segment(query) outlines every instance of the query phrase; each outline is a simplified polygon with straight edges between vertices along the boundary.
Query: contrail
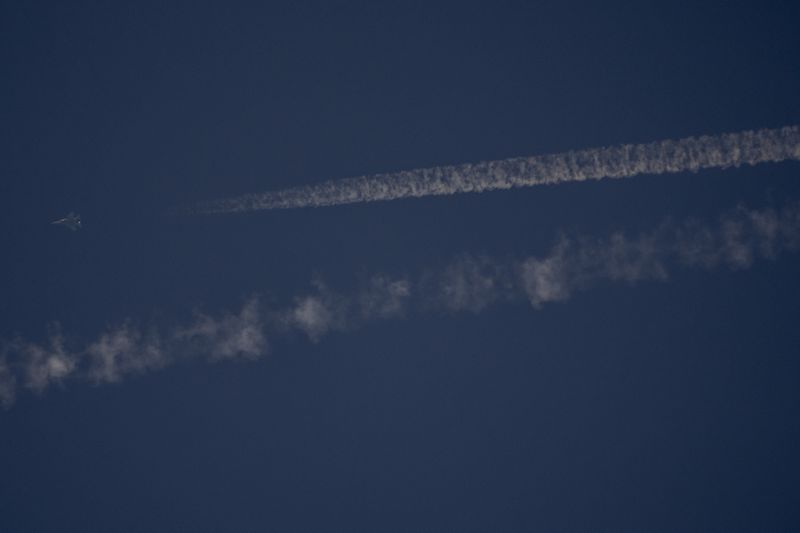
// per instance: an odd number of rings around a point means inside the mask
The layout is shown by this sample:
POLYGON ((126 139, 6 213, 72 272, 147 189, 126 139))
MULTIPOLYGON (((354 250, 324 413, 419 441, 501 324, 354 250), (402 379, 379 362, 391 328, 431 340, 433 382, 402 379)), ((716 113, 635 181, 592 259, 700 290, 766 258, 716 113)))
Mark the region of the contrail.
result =
POLYGON ((449 166, 443 166, 327 181, 319 184, 246 195, 201 203, 176 212, 199 214, 236 213, 248 211, 330 206, 428 196, 446 195, 610 178, 624 178, 644 174, 665 174, 716 168, 724 168, 800 159, 800 126, 788 127, 659 141, 650 143, 588 149, 555 154, 449 166))
POLYGON ((239 311, 210 314, 196 312, 187 324, 143 327, 130 320, 109 328, 82 346, 71 345, 57 326, 51 328, 44 341, 31 341, 18 337, 6 342, 0 339, 0 407, 10 408, 20 390, 39 393, 69 381, 108 384, 186 361, 256 360, 267 353, 274 337, 299 333, 316 342, 335 331, 350 331, 374 321, 394 319, 417 313, 479 312, 497 303, 527 300, 535 310, 570 299, 574 294, 601 282, 613 281, 634 284, 650 280, 665 281, 675 268, 726 268, 741 270, 749 268, 757 259, 776 259, 781 253, 800 251, 800 203, 790 203, 778 209, 751 210, 741 207, 723 215, 714 223, 665 221, 651 230, 632 235, 616 232, 604 237, 561 235, 549 251, 540 255, 501 260, 483 256, 461 256, 442 267, 434 267, 415 278, 379 273, 344 291, 335 291, 320 281, 277 308, 265 309, 254 296, 245 302, 239 311))

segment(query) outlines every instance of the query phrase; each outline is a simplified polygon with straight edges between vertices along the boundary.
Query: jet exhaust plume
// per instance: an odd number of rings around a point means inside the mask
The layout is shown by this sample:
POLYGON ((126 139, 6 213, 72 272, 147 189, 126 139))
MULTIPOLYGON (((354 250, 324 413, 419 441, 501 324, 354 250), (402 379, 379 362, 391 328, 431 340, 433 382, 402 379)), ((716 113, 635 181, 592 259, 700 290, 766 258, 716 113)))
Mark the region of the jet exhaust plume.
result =
POLYGON ((780 209, 751 210, 741 207, 722 215, 716 223, 665 221, 654 229, 634 236, 619 231, 603 238, 562 234, 547 254, 502 260, 479 256, 461 256, 445 266, 421 273, 415 280, 381 273, 373 276, 349 291, 337 292, 318 280, 312 284, 313 288, 282 307, 265 311, 255 296, 246 301, 239 312, 213 315, 197 312, 187 324, 168 327, 142 327, 130 320, 108 329, 82 347, 74 347, 57 326, 52 327, 44 341, 31 341, 20 338, 0 342, 0 405, 9 408, 23 389, 36 393, 69 381, 109 384, 185 361, 255 360, 268 352, 268 337, 299 333, 314 342, 335 331, 350 331, 373 321, 401 318, 413 312, 426 313, 480 312, 497 303, 527 300, 534 309, 569 299, 573 294, 603 281, 622 282, 631 285, 649 280, 665 281, 675 268, 729 268, 735 270, 747 269, 758 259, 774 259, 782 252, 800 251, 800 203, 791 203, 780 209))
POLYGON ((175 210, 176 213, 196 214, 237 213, 250 211, 330 206, 428 196, 445 195, 609 178, 625 178, 643 174, 665 174, 716 168, 724 168, 800 159, 800 126, 789 126, 777 129, 765 129, 661 141, 651 143, 588 149, 555 154, 449 166, 444 166, 328 181, 313 185, 253 194, 201 203, 194 206, 175 210))

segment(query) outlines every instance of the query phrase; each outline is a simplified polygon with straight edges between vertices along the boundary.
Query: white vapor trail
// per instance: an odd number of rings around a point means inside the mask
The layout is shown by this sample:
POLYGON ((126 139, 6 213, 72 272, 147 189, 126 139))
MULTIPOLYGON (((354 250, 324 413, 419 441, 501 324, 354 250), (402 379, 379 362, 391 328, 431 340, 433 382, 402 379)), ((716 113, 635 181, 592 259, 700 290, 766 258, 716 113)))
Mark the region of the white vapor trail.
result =
POLYGON ((573 151, 563 153, 450 166, 444 166, 328 181, 312 185, 211 201, 176 211, 195 214, 236 213, 248 211, 328 206, 493 190, 609 178, 624 178, 644 174, 674 173, 713 168, 724 168, 800 159, 800 126, 790 126, 777 129, 765 129, 653 142, 648 144, 624 145, 573 151))
POLYGON ((107 330, 83 347, 73 348, 57 326, 52 327, 44 341, 36 342, 18 338, 0 343, 0 406, 11 407, 20 389, 38 393, 69 380, 104 385, 188 360, 255 360, 268 351, 268 337, 299 332, 315 343, 330 332, 351 330, 372 321, 404 317, 411 312, 480 312, 488 306, 500 302, 528 300, 533 308, 567 300, 573 293, 603 281, 620 281, 630 284, 651 280, 665 281, 674 267, 713 269, 722 266, 737 270, 749 268, 757 258, 774 259, 784 251, 800 251, 800 203, 791 203, 780 209, 749 210, 741 207, 721 216, 714 225, 691 220, 678 223, 667 221, 650 231, 633 236, 618 232, 604 238, 561 236, 547 254, 502 261, 486 257, 462 256, 446 266, 423 273, 416 280, 377 273, 351 291, 336 292, 317 280, 312 290, 294 298, 290 304, 265 312, 255 296, 246 301, 238 313, 224 313, 214 316, 197 312, 188 324, 162 328, 142 328, 129 320, 107 330))

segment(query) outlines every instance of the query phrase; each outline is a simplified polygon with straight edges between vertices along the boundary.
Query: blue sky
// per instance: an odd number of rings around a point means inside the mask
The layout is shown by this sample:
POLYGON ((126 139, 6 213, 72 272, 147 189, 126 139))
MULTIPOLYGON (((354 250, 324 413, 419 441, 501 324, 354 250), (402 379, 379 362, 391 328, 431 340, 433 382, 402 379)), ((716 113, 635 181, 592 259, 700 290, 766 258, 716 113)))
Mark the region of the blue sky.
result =
POLYGON ((695 531, 793 530, 800 526, 798 348, 799 257, 787 232, 781 246, 767 254, 763 234, 747 225, 753 261, 689 261, 679 252, 706 228, 722 244, 728 223, 767 213, 796 213, 798 162, 334 207, 205 216, 171 216, 173 206, 378 173, 799 124, 798 8, 790 3, 710 2, 629 6, 577 2, 260 3, 72 4, 41 2, 0 6, 0 54, 6 83, 0 84, 2 271, 0 339, 17 381, 15 403, 0 413, 0 531, 524 530, 695 531), (502 285, 528 261, 558 257, 571 273, 568 294, 532 305, 530 293, 502 285), (31 377, 14 365, 56 337, 63 340, 64 354, 93 353, 66 377, 31 391, 31 377), (636 270, 642 275, 584 275, 598 266, 574 259, 588 250, 606 266, 615 237, 667 270, 636 270), (96 371, 111 338, 131 343, 118 376, 96 371), (85 228, 73 233, 48 223, 72 210, 82 214, 85 228), (469 295, 483 295, 480 305, 450 305, 454 278, 469 295), (651 238, 666 252, 646 256, 641 244, 651 238), (167 359, 147 358, 156 338, 167 359), (479 292, 488 276, 497 290, 479 292), (571 253, 557 255, 566 239, 571 253))

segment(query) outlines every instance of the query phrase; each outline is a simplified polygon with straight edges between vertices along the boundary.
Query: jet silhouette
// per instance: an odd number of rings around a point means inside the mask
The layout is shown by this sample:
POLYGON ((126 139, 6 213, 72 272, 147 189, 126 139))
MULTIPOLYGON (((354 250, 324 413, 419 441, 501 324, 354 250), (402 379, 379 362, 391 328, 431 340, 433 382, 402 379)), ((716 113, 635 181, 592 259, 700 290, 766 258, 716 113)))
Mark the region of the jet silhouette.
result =
POLYGON ((50 224, 56 225, 60 225, 68 227, 71 231, 76 231, 82 227, 81 222, 80 215, 71 212, 65 217, 54 221, 50 224))

